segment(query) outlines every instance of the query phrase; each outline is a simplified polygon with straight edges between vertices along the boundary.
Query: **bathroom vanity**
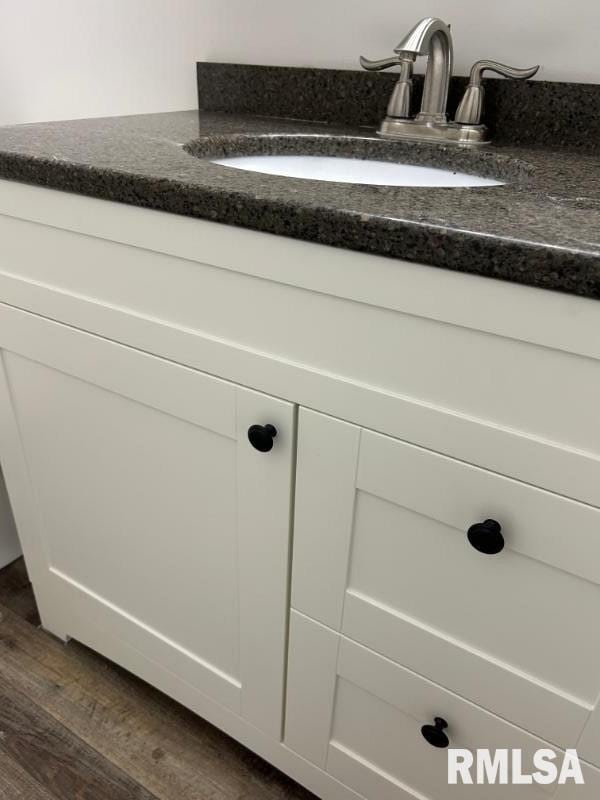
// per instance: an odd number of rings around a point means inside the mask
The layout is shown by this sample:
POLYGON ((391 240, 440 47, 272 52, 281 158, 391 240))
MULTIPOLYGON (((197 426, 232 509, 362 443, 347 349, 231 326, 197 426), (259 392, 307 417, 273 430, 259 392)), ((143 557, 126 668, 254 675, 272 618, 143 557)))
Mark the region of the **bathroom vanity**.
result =
MULTIPOLYGON (((544 154, 519 150, 407 148, 410 163, 454 166, 501 179, 505 186, 430 190, 346 186, 243 173, 210 163, 234 137, 236 153, 317 144, 333 153, 383 145, 368 134, 330 134, 323 126, 207 113, 200 124, 193 113, 29 126, 0 131, 0 456, 44 627, 58 637, 80 640, 174 697, 328 800, 462 799, 464 786, 448 787, 445 748, 522 748, 526 759, 540 747, 579 749, 586 786, 511 786, 511 797, 594 798, 600 785, 600 426, 600 247, 588 233, 598 222, 588 155, 565 155, 546 171, 557 183, 544 185, 544 154), (579 201, 558 198, 576 168, 579 201), (588 206, 581 200, 583 175, 588 179, 588 206)), ((504 797, 502 785, 472 788, 478 800, 504 797)))

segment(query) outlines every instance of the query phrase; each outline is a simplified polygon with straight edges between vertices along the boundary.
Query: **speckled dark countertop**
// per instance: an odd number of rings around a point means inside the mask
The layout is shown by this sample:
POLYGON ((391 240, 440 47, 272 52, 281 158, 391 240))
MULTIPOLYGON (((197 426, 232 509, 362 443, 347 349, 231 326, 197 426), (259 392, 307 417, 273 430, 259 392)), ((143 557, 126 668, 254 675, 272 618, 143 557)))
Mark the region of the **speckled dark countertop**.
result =
POLYGON ((468 150, 456 147, 382 142, 369 129, 233 114, 194 111, 163 114, 35 124, 0 128, 0 177, 318 242, 600 299, 600 162, 593 154, 507 146, 468 150), (506 179, 507 186, 477 188, 400 188, 359 186, 263 175, 214 165, 206 157, 237 153, 286 151, 357 155, 445 166, 506 179))

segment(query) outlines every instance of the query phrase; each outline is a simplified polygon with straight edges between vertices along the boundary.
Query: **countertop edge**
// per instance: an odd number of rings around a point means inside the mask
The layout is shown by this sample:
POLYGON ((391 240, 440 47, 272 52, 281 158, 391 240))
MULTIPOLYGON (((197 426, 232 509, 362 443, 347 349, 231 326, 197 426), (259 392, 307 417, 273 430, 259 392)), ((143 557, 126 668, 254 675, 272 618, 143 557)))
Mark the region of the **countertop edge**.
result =
POLYGON ((273 213, 282 214, 282 202, 253 198, 242 192, 215 190, 202 186, 197 187, 168 178, 153 178, 139 174, 14 153, 0 152, 0 178, 37 186, 240 227, 344 249, 409 261, 426 265, 600 300, 599 261, 594 255, 540 243, 533 243, 408 220, 388 220, 345 210, 324 216, 317 207, 288 204, 290 212, 283 226, 279 217, 277 226, 273 225, 273 213), (533 271, 528 263, 533 257, 539 267, 533 271))

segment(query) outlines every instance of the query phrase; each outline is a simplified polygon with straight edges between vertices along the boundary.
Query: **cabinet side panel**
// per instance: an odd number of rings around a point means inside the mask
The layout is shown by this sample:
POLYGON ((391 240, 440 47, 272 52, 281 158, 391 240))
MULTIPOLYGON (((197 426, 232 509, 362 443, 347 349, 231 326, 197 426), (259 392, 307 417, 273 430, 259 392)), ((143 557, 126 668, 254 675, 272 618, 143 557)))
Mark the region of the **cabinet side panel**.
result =
POLYGON ((0 460, 29 575, 32 580, 43 626, 60 638, 65 639, 67 635, 60 618, 60 613, 55 597, 51 591, 48 559, 43 544, 41 532, 41 523, 38 505, 25 455, 7 375, 5 362, 6 352, 0 349, 0 460))

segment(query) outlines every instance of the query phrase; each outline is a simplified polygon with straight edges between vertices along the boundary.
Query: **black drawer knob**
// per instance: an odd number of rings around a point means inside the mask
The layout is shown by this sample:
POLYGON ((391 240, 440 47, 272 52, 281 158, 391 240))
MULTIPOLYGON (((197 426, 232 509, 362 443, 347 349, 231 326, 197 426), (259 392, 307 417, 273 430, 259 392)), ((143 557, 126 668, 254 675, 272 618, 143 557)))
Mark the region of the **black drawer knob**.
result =
POLYGON ((443 731, 448 727, 448 723, 441 717, 435 717, 433 725, 427 724, 422 726, 421 732, 426 741, 431 745, 437 748, 445 748, 449 746, 449 738, 443 731))
POLYGON ((252 425, 248 430, 248 438, 253 447, 260 452, 269 452, 273 447, 273 441, 277 434, 276 428, 270 424, 265 425, 252 425))
POLYGON ((483 522, 472 525, 468 530, 467 534, 470 544, 481 553, 490 555, 499 553, 503 550, 505 543, 501 526, 498 522, 492 519, 488 519, 483 522))

